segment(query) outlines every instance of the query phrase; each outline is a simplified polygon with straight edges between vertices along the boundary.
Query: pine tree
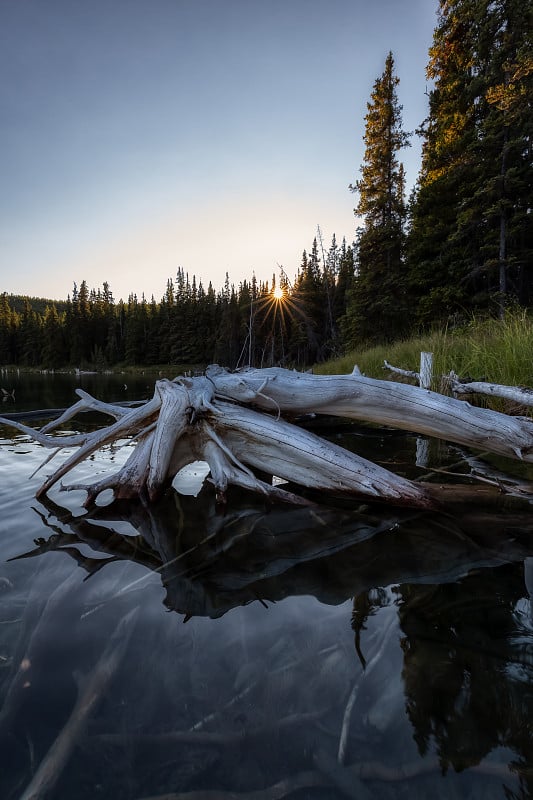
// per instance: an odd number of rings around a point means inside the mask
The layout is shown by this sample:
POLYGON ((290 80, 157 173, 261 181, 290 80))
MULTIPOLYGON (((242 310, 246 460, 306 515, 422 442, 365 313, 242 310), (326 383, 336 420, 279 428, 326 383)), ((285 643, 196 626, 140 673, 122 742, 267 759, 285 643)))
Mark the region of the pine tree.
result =
POLYGON ((149 363, 149 356, 150 310, 143 292, 140 302, 135 294, 130 294, 125 311, 124 336, 124 357, 126 362, 130 365, 143 365, 149 363))
POLYGON ((393 55, 389 52, 382 76, 376 80, 367 109, 364 140, 365 146, 364 162, 361 168, 361 179, 349 188, 360 196, 355 212, 365 220, 357 241, 357 277, 351 292, 348 313, 353 322, 351 329, 355 339, 370 341, 388 341, 398 336, 405 330, 405 295, 403 265, 404 227, 406 212, 404 194, 404 170, 398 159, 399 151, 408 145, 410 135, 402 129, 402 109, 397 96, 399 78, 395 75, 393 55))
POLYGON ((0 296, 0 365, 6 365, 15 363, 14 338, 15 334, 15 321, 16 317, 15 313, 12 309, 8 298, 7 293, 3 292, 0 296))
POLYGON ((217 314, 219 321, 215 346, 214 356, 217 363, 234 368, 238 362, 243 344, 240 335, 242 329, 238 299, 233 285, 230 285, 229 274, 226 273, 224 288, 217 301, 217 314))
POLYGON ((311 364, 324 358, 324 332, 327 326, 328 308, 324 295, 324 284, 321 272, 317 238, 313 240, 310 253, 303 252, 299 274, 295 284, 293 293, 294 303, 297 314, 292 338, 293 348, 293 357, 298 365, 311 364))
POLYGON ((90 293, 86 281, 82 279, 79 290, 75 282, 73 287, 72 302, 70 312, 71 315, 68 321, 70 353, 69 358, 70 363, 79 366, 90 363, 92 347, 91 314, 90 293))
POLYGON ((490 288, 496 295, 501 315, 509 294, 525 305, 533 300, 533 221, 531 213, 533 196, 533 4, 530 0, 498 0, 491 3, 484 17, 478 59, 483 68, 485 82, 479 133, 481 166, 480 183, 476 197, 483 199, 483 212, 487 221, 487 235, 481 251, 481 261, 488 274, 490 288))
POLYGON ((29 298, 25 298, 23 310, 20 316, 20 322, 17 333, 18 351, 18 363, 24 366, 38 366, 41 364, 42 334, 42 318, 34 311, 29 298))
POLYGON ((64 366, 68 363, 68 353, 65 339, 64 322, 64 318, 59 316, 56 306, 53 302, 51 305, 46 307, 43 319, 42 335, 43 339, 42 344, 42 362, 45 367, 53 369, 64 366))
POLYGON ((530 302, 533 281, 531 266, 533 232, 531 216, 532 190, 531 153, 533 73, 531 0, 441 0, 427 75, 435 84, 430 94, 429 115, 420 132, 423 137, 423 159, 418 184, 412 203, 407 259, 410 287, 419 322, 426 323, 475 309, 493 309, 495 299, 501 310, 506 295, 510 292, 523 302, 530 302))
POLYGON ((338 267, 338 277, 335 289, 334 306, 334 315, 336 327, 338 331, 339 341, 341 348, 346 347, 347 343, 352 340, 345 329, 345 321, 350 294, 353 288, 355 277, 355 268, 353 247, 347 245, 344 237, 340 249, 338 267))

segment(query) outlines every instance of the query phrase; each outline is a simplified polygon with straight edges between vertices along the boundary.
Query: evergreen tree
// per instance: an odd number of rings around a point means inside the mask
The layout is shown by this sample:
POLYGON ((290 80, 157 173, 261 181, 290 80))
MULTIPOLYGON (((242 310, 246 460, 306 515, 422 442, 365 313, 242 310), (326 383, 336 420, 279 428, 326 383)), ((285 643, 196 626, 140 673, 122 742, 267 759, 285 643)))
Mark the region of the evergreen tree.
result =
POLYGON ((324 299, 324 287, 321 273, 317 239, 315 237, 309 255, 304 249, 299 273, 294 288, 293 296, 296 316, 292 339, 292 356, 298 365, 310 364, 322 360, 323 356, 324 333, 328 316, 327 304, 324 299))
POLYGON ((69 332, 69 337, 70 353, 69 362, 79 367, 90 363, 92 347, 90 319, 91 309, 89 301, 90 293, 86 281, 82 279, 79 290, 75 282, 73 288, 72 299, 70 312, 71 316, 67 320, 69 332))
POLYGON ((159 312, 159 358, 157 363, 171 363, 170 355, 171 337, 173 328, 174 316, 175 293, 173 279, 168 278, 165 294, 161 301, 159 312))
POLYGON ((239 305, 234 286, 230 284, 228 272, 226 274, 225 282, 223 290, 219 295, 217 305, 217 314, 219 321, 217 328, 214 357, 216 362, 228 367, 233 368, 237 365, 243 344, 242 337, 242 330, 239 305))
POLYGON ((46 307, 43 320, 42 333, 43 338, 42 345, 42 363, 46 368, 53 369, 66 365, 68 362, 68 355, 64 333, 64 321, 60 316, 54 303, 46 307))
POLYGON ((409 144, 409 134, 402 129, 401 106, 396 95, 399 78, 395 75, 393 55, 389 52, 382 76, 376 80, 367 109, 364 140, 365 146, 364 162, 361 168, 361 179, 349 188, 360 196, 355 213, 364 220, 357 239, 357 278, 350 294, 348 314, 352 321, 351 331, 356 340, 385 341, 395 338, 405 330, 406 318, 405 286, 403 266, 404 226, 406 214, 404 195, 404 170, 398 159, 398 152, 409 144))
POLYGON ((335 233, 333 233, 331 245, 327 253, 323 253, 323 265, 322 278, 327 305, 327 313, 325 322, 324 339, 324 348, 326 357, 331 357, 337 353, 338 328, 336 324, 334 308, 335 302, 335 293, 338 274, 339 263, 339 250, 336 239, 335 233))
POLYGON ((496 294, 501 314, 509 294, 525 305, 533 300, 533 221, 531 212, 533 197, 533 4, 530 0, 498 0, 489 4, 488 13, 484 14, 479 45, 479 63, 485 77, 483 102, 479 104, 483 112, 479 125, 480 185, 477 189, 475 201, 478 206, 481 198, 487 231, 481 250, 480 261, 488 275, 489 289, 496 294))
POLYGON ((42 318, 34 311, 28 298, 26 298, 20 320, 17 333, 17 354, 18 360, 17 362, 24 366, 39 366, 41 362, 42 334, 42 318))
POLYGON ((354 252, 352 246, 348 246, 344 237, 340 249, 338 267, 338 277, 335 290, 334 305, 334 317, 339 339, 339 346, 345 347, 347 343, 351 341, 353 337, 345 330, 345 322, 349 299, 355 280, 355 273, 354 252))
POLYGON ((201 312, 202 324, 202 333, 200 338, 203 348, 200 363, 207 364, 211 363, 214 359, 215 345, 217 333, 217 300, 215 291, 210 281, 206 293, 200 283, 199 290, 199 307, 201 312))
POLYGON ((408 269, 410 286, 418 321, 424 324, 472 309, 491 309, 494 298, 501 307, 509 291, 523 302, 529 302, 533 283, 531 264, 533 232, 531 216, 532 190, 531 153, 533 77, 532 0, 441 0, 427 73, 435 85, 430 94, 429 115, 420 132, 423 137, 423 159, 418 183, 411 205, 411 222, 408 245, 408 269))
POLYGON ((7 294, 5 292, 0 295, 0 364, 5 365, 15 363, 15 342, 16 314, 11 307, 7 294))
POLYGON ((130 294, 128 298, 128 302, 125 308, 124 354, 127 365, 141 365, 145 363, 146 304, 143 300, 140 304, 136 294, 130 294))

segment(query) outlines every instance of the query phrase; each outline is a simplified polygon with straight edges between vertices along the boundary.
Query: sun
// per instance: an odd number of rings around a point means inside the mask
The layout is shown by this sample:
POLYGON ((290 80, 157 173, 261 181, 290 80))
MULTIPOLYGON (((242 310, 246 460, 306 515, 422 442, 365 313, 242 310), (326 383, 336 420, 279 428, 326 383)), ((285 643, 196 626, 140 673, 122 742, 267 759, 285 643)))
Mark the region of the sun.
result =
POLYGON ((277 286, 273 289, 272 294, 275 299, 279 301, 279 300, 283 299, 285 293, 284 292, 283 288, 281 286, 277 286))

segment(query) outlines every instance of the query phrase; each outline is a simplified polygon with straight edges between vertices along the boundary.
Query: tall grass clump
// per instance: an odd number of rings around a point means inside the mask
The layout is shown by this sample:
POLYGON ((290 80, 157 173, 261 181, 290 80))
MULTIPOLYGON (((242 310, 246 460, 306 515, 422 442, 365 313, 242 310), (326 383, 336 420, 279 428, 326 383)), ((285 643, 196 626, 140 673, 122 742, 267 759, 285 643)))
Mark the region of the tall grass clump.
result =
POLYGON ((317 366, 315 371, 324 374, 339 374, 351 372, 355 364, 368 376, 376 378, 385 378, 391 376, 383 367, 385 359, 394 366, 415 371, 419 369, 421 350, 434 353, 434 374, 437 385, 441 377, 453 370, 461 379, 478 380, 501 384, 533 387, 533 320, 524 309, 507 311, 503 319, 473 319, 461 327, 449 328, 414 337, 408 340, 351 351, 342 357, 317 366))

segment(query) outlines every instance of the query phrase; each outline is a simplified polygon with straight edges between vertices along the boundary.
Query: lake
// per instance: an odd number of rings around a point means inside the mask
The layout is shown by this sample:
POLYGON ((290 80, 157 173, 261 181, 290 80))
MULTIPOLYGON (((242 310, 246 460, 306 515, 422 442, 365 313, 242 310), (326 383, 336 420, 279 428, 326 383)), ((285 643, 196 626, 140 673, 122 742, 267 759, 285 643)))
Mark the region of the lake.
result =
MULTIPOLYGON (((374 798, 533 798, 533 568, 533 522, 529 507, 486 506, 474 498, 450 512, 422 512, 354 502, 308 508, 268 505, 242 492, 231 493, 225 514, 219 511, 207 484, 196 498, 172 490, 150 508, 140 502, 104 505, 86 513, 83 491, 61 492, 56 486, 44 502, 33 497, 50 466, 31 476, 49 452, 7 427, 0 427, 0 798, 150 800, 239 800, 374 798)), ((462 473, 470 471, 459 448, 384 429, 340 424, 323 429, 334 441, 413 479, 441 468, 462 473)), ((16 394, 2 402, 0 413, 64 407, 74 402, 77 385, 108 402, 151 397, 154 377, 1 374, 0 386, 16 394)), ((90 480, 121 465, 132 448, 127 444, 92 456, 70 480, 90 480)), ((97 422, 87 414, 74 429, 97 422)), ((439 471, 430 480, 446 480, 439 471)))

